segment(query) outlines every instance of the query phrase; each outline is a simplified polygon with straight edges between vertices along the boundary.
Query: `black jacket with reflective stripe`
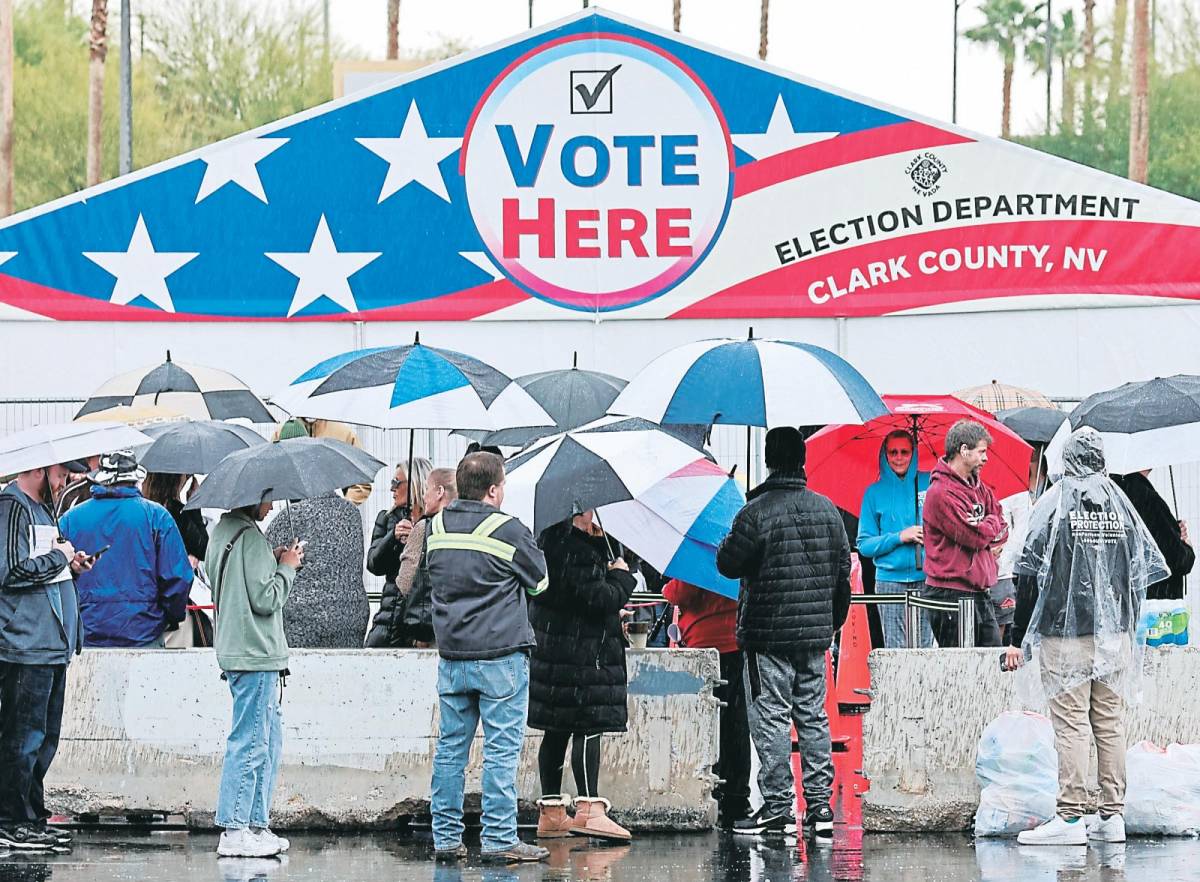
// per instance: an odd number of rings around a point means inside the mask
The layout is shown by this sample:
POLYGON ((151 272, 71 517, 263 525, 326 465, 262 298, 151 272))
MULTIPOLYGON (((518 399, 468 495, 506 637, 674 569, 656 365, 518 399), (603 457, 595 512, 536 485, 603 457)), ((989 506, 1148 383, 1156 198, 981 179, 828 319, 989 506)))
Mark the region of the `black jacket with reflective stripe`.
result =
POLYGON ((431 587, 434 632, 440 656, 449 659, 491 659, 531 649, 537 644, 529 622, 525 595, 546 590, 546 561, 529 530, 518 519, 509 517, 484 536, 473 534, 490 516, 500 514, 497 509, 483 502, 459 499, 450 503, 428 526, 426 551, 431 587), (436 530, 440 519, 441 533, 436 530))

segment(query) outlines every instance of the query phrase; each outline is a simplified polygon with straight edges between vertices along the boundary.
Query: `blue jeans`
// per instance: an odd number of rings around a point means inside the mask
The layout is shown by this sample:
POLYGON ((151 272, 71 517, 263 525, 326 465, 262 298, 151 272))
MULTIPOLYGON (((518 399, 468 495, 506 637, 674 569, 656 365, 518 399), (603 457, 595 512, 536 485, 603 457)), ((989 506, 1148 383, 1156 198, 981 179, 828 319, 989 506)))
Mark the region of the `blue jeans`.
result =
POLYGON ((483 725, 482 823, 481 846, 483 851, 500 851, 517 844, 517 768, 526 728, 529 680, 529 656, 521 651, 493 660, 439 660, 438 685, 440 716, 439 735, 434 758, 431 791, 432 830, 436 850, 454 849, 462 842, 465 774, 471 744, 480 720, 483 725))
POLYGON ((0 662, 0 826, 40 823, 51 816, 44 803, 44 779, 58 747, 64 702, 66 665, 31 665, 0 662))
POLYGON ((282 754, 282 718, 279 703, 280 672, 230 672, 226 675, 233 700, 232 728, 228 738, 222 770, 215 821, 216 825, 228 829, 239 829, 249 827, 264 828, 268 826, 268 815, 282 754))
MULTIPOLYGON (((884 648, 903 648, 908 646, 906 635, 906 606, 899 604, 883 604, 878 607, 884 638, 884 648)), ((910 582, 893 582, 876 580, 875 593, 880 595, 901 594, 908 592, 922 593, 925 587, 924 581, 910 582)), ((915 647, 930 648, 933 644, 932 628, 926 611, 918 610, 920 625, 915 647)))

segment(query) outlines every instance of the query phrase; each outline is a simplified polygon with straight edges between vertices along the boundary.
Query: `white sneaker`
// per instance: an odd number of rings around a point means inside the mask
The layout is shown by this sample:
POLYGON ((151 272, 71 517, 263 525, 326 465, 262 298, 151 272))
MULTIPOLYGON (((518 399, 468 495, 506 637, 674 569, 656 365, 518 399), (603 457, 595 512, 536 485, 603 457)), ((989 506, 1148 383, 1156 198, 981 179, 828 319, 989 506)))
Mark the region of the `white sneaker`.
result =
POLYGON ((1098 817, 1096 823, 1088 829, 1088 840, 1115 843, 1122 843, 1126 841, 1126 834, 1123 816, 1119 814, 1115 814, 1105 819, 1098 817))
POLYGON ((268 842, 275 844, 278 848, 277 853, 281 854, 287 852, 290 846, 289 840, 279 836, 274 833, 268 828, 251 828, 251 833, 263 838, 268 842))
POLYGON ((1057 814, 1051 820, 1035 829, 1021 832, 1018 836, 1018 843, 1025 845, 1087 845, 1088 833, 1085 822, 1078 819, 1070 823, 1057 814))
POLYGON ((217 852, 220 857, 270 857, 279 854, 279 848, 275 843, 255 834, 248 829, 237 829, 227 830, 222 833, 218 845, 217 852))

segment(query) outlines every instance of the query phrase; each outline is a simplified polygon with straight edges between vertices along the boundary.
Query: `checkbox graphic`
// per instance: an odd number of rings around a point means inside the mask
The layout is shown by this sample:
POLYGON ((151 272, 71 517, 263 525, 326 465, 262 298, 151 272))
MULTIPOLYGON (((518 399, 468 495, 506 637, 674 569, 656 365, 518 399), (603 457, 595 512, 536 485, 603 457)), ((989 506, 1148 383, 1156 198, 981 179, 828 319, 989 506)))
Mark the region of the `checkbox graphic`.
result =
POLYGON ((618 65, 608 70, 574 70, 570 71, 571 114, 613 114, 613 77, 622 65, 618 65))

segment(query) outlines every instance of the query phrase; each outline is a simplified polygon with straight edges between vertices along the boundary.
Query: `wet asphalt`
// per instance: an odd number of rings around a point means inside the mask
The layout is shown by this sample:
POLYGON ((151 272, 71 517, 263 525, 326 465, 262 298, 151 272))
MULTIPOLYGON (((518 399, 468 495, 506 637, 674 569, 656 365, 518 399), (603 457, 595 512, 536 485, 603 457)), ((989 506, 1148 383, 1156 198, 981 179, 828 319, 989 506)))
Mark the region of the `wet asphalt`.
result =
POLYGON ((0 882, 100 882, 168 880, 172 882, 280 882, 300 880, 315 882, 557 882, 642 882, 805 880, 848 882, 1070 882, 1076 880, 1167 882, 1200 878, 1200 841, 1136 839, 1123 846, 1039 848, 1018 846, 1013 840, 972 840, 964 835, 868 835, 860 839, 840 833, 832 846, 812 846, 801 840, 761 842, 723 833, 640 836, 631 845, 611 846, 580 839, 550 840, 551 858, 545 863, 510 867, 481 864, 477 844, 469 841, 469 858, 456 865, 435 864, 428 832, 348 834, 291 833, 291 852, 279 859, 218 859, 215 854, 217 834, 180 831, 136 831, 114 828, 78 831, 71 852, 46 856, 0 851, 0 882))

